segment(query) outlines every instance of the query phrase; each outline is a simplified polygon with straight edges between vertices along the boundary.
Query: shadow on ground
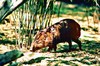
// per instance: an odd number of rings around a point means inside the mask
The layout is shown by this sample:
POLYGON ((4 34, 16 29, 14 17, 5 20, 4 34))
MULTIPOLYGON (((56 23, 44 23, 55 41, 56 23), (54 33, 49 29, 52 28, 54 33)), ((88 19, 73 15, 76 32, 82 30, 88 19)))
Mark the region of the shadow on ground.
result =
POLYGON ((5 34, 4 33, 0 33, 0 44, 15 44, 16 42, 16 40, 12 40, 12 41, 6 38, 5 39, 5 34))
POLYGON ((71 47, 73 47, 73 50, 68 52, 65 50, 68 50, 69 46, 70 45, 65 44, 67 43, 58 45, 58 48, 56 53, 53 53, 50 52, 50 54, 46 55, 46 53, 43 53, 45 54, 41 53, 39 54, 43 54, 43 55, 36 58, 32 58, 31 60, 23 62, 24 63, 19 62, 21 63, 17 62, 10 64, 10 66, 15 65, 34 65, 39 66, 40 65, 41 66, 43 64, 46 66, 61 66, 68 65, 75 66, 79 66, 80 64, 84 66, 85 65, 91 66, 92 65, 98 65, 99 66, 100 65, 100 61, 96 58, 94 57, 98 55, 99 55, 100 49, 100 43, 95 41, 83 40, 85 41, 81 41, 83 42, 82 45, 83 50, 81 51, 78 50, 78 46, 79 45, 75 44, 71 47), (53 54, 54 57, 50 56, 47 56, 50 55, 52 54, 53 54), (54 56, 54 54, 56 54, 56 56, 54 56))
POLYGON ((48 57, 37 57, 39 58, 32 59, 28 61, 23 63, 24 64, 29 64, 38 63, 47 58, 48 57))
POLYGON ((15 40, 11 40, 13 41, 6 39, 2 39, 1 41, 0 39, 0 44, 15 44, 17 42, 15 40))
MULTIPOLYGON (((85 51, 90 53, 91 54, 99 54, 100 52, 100 42, 92 41, 94 40, 88 41, 90 40, 84 40, 82 44, 82 51, 85 51)), ((67 44, 63 44, 65 45, 60 46, 57 51, 59 53, 60 52, 61 53, 66 52, 70 52, 68 48, 69 48, 69 45, 67 44)), ((76 45, 72 45, 72 51, 79 51, 79 47, 78 44, 74 44, 76 45)))
POLYGON ((100 52, 100 42, 98 42, 91 40, 93 41, 85 40, 86 41, 82 44, 83 50, 84 51, 88 52, 92 54, 99 54, 100 52))

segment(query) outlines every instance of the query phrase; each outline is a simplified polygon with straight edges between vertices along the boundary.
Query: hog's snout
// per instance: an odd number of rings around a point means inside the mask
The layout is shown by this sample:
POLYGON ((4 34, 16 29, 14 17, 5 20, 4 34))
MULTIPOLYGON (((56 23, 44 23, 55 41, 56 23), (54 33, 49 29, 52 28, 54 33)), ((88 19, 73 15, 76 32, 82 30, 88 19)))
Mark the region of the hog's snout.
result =
POLYGON ((31 46, 30 49, 31 53, 33 50, 33 48, 31 46))
POLYGON ((35 48, 34 45, 36 44, 32 43, 30 49, 31 53, 32 52, 36 51, 33 49, 35 48))

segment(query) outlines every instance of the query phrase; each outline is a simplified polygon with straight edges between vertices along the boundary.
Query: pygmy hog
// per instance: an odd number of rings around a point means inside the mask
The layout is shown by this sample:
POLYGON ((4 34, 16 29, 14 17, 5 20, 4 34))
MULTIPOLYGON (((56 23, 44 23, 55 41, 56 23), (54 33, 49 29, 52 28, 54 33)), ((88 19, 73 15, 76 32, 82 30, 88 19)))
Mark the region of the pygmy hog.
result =
POLYGON ((81 31, 80 26, 77 22, 72 19, 64 19, 54 24, 49 27, 38 32, 37 33, 35 36, 35 38, 31 45, 31 46, 30 50, 34 52, 35 51, 37 50, 48 46, 49 47, 48 51, 51 51, 49 50, 54 49, 55 52, 56 50, 58 42, 59 43, 64 42, 68 42, 69 46, 69 50, 71 50, 72 45, 72 41, 76 42, 79 46, 80 51, 81 49, 81 40, 80 42, 79 38, 81 34, 81 31))

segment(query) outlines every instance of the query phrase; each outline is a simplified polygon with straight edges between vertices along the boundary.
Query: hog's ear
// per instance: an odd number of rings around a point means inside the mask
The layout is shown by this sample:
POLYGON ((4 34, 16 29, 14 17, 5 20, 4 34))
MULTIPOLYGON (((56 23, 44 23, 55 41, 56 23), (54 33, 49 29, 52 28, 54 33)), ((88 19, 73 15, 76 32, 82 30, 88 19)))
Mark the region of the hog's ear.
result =
POLYGON ((59 24, 55 26, 55 29, 58 30, 62 28, 61 24, 59 24))

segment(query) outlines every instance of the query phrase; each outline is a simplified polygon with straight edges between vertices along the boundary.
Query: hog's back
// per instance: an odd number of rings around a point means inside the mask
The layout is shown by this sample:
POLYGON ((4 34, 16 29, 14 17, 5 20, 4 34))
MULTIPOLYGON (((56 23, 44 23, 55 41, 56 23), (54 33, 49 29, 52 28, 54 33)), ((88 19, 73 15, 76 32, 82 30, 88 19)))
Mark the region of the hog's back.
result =
POLYGON ((69 25, 67 25, 69 30, 67 30, 69 31, 65 33, 67 34, 71 34, 67 36, 69 36, 73 39, 78 39, 80 36, 81 32, 80 25, 74 20, 70 19, 66 19, 62 21, 67 21, 65 22, 69 25))

